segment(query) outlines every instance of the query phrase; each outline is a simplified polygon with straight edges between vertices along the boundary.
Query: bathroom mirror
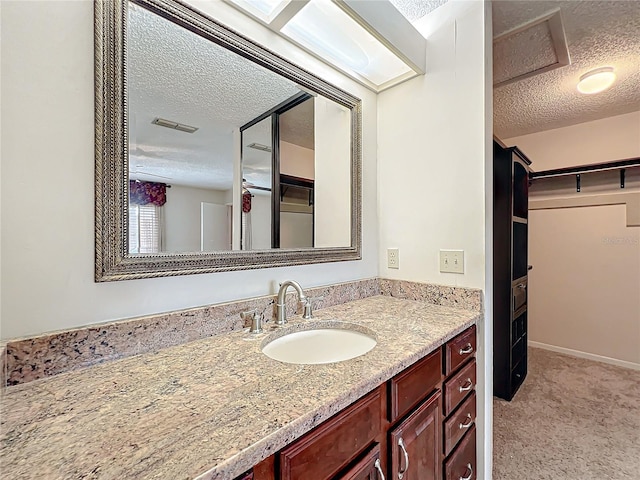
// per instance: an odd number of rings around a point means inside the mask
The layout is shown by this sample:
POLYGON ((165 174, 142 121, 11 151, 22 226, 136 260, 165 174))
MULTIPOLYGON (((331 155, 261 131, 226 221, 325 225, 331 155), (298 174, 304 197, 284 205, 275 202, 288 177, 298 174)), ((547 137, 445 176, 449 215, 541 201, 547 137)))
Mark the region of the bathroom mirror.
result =
POLYGON ((174 0, 95 1, 96 115, 96 281, 107 281, 360 259, 361 240, 360 225, 360 100, 258 45, 184 3, 174 0))

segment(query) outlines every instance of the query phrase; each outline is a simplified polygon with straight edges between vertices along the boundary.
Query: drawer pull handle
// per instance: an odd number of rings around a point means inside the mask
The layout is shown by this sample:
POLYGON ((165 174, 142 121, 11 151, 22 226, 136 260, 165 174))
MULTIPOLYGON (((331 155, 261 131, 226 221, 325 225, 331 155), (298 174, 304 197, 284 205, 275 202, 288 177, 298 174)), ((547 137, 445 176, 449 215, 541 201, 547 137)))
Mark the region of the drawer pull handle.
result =
POLYGON ((381 467, 380 459, 376 459, 374 466, 377 469, 379 480, 385 480, 385 477, 381 467))
POLYGON ((465 347, 459 350, 459 354, 462 355, 466 355, 472 353, 474 349, 471 343, 468 343, 465 347))
POLYGON ((459 387, 459 391, 461 392, 470 391, 473 387, 473 383, 470 378, 468 378, 464 385, 459 387))
POLYGON ((468 428, 473 424, 473 420, 471 415, 469 412, 465 418, 465 422, 459 424, 459 429, 464 429, 468 428))
POLYGON ((400 437, 398 441, 398 444, 402 451, 404 456, 405 464, 405 468, 398 471, 398 479, 402 480, 409 467, 409 457, 408 453, 406 449, 406 446, 402 437, 400 437))
POLYGON ((459 477, 459 480, 471 480, 471 479, 473 476, 473 468, 471 464, 472 463, 468 463, 466 468, 470 471, 470 472, 468 476, 464 476, 459 477))

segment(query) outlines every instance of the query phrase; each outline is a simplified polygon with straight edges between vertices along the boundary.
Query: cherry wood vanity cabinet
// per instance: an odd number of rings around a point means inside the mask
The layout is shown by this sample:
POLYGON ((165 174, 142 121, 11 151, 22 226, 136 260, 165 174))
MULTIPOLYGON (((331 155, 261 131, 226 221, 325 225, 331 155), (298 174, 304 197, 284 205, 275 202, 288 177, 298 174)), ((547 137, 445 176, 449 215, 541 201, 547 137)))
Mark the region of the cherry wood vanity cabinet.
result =
POLYGON ((443 443, 441 447, 443 456, 443 480, 473 480, 477 478, 476 438, 475 428, 476 414, 476 397, 475 393, 476 381, 476 327, 473 326, 444 345, 445 359, 443 370, 446 377, 443 386, 444 398, 442 414, 443 443))
POLYGON ((383 433, 385 425, 386 397, 386 389, 382 385, 365 396, 284 449, 278 454, 280 471, 279 480, 320 480, 336 478, 342 470, 350 468, 370 446, 384 443, 383 433))
POLYGON ((235 479, 236 480, 254 480, 254 475, 253 471, 248 471, 250 472, 246 472, 235 479))
POLYGON ((442 373, 442 350, 438 349, 386 382, 390 391, 389 413, 390 426, 388 436, 388 448, 390 452, 389 478, 413 480, 431 480, 439 479, 440 466, 441 418, 440 420, 442 373))
POLYGON ((385 477, 384 472, 384 466, 380 457, 380 445, 376 444, 364 457, 340 476, 341 480, 380 480, 385 477))
POLYGON ((475 372, 476 330, 473 326, 375 389, 300 438, 254 467, 253 480, 440 480, 446 479, 471 480, 476 478, 475 429, 475 372))
POLYGON ((439 390, 413 412, 403 421, 390 431, 391 467, 390 478, 414 480, 438 480, 441 467, 440 450, 441 425, 440 418, 440 405, 441 395, 439 390))

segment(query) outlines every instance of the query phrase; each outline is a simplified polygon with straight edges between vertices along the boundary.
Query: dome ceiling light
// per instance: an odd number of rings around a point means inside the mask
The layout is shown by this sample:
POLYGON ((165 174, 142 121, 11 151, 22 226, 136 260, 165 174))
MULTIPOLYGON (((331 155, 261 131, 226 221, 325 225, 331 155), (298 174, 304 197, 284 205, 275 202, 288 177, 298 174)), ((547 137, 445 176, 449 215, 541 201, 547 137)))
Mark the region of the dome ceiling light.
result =
POLYGON ((596 94, 606 90, 612 86, 616 79, 613 67, 601 67, 583 74, 580 79, 577 85, 577 89, 580 93, 589 95, 592 94, 596 94))

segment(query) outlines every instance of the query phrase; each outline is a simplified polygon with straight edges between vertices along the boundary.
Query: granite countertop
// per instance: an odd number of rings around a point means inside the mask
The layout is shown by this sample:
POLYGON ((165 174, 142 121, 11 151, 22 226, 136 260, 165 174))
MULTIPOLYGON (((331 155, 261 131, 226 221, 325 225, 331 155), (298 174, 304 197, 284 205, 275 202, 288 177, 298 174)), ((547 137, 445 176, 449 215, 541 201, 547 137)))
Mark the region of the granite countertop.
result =
MULTIPOLYGON (((321 365, 291 365, 272 360, 260 352, 260 344, 276 327, 270 327, 261 335, 250 335, 246 329, 95 366, 8 388, 1 399, 0 470, 13 479, 31 478, 172 479, 231 479, 277 451, 458 334, 480 318, 481 313, 385 296, 375 296, 316 311, 314 321, 339 320, 358 324, 376 331, 378 345, 366 355, 340 363, 321 365)), ((296 328, 296 323, 306 323, 298 317, 291 317, 287 328, 296 328)))

